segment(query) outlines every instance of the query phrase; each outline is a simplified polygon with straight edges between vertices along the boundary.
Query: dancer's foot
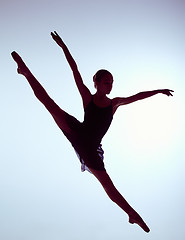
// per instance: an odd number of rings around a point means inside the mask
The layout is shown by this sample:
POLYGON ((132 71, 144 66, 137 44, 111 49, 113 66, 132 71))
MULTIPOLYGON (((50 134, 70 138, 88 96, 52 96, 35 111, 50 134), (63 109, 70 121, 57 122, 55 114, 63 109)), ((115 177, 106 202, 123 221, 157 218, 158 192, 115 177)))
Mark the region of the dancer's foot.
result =
POLYGON ((146 224, 143 220, 139 215, 140 214, 135 213, 130 215, 129 216, 129 223, 134 224, 135 223, 139 225, 145 232, 149 232, 150 230, 146 224))
POLYGON ((18 73, 23 75, 25 76, 30 74, 30 72, 26 65, 25 64, 20 56, 19 56, 14 50, 11 54, 14 60, 17 64, 18 66, 17 71, 18 73))

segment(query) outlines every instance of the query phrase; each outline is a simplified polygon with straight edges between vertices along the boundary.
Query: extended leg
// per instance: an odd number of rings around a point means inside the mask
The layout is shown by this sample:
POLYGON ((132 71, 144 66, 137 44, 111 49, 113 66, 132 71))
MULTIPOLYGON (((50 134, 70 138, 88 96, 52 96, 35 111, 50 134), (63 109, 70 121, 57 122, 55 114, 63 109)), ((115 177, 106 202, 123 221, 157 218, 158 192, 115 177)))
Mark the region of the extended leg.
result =
POLYGON ((144 231, 149 232, 150 230, 139 215, 128 203, 118 191, 113 184, 113 183, 106 171, 100 171, 89 168, 90 170, 93 174, 99 181, 102 185, 107 194, 112 201, 114 202, 122 209, 128 214, 129 218, 129 222, 132 224, 137 223, 144 231))
POLYGON ((25 64, 21 58, 16 52, 12 52, 12 56, 18 65, 18 73, 23 75, 25 76, 34 92, 35 96, 37 97, 40 102, 42 102, 49 112, 50 112, 58 126, 63 130, 67 132, 70 132, 70 130, 67 123, 66 122, 65 118, 66 114, 49 96, 45 90, 42 86, 33 75, 25 64))

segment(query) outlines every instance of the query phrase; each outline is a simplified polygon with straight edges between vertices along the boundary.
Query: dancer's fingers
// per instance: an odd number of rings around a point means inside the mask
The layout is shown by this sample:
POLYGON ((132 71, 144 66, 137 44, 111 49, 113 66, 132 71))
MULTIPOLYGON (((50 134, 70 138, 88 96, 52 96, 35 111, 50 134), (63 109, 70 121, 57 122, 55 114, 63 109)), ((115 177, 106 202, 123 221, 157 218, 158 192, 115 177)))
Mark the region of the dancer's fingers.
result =
POLYGON ((60 37, 56 31, 53 32, 55 33, 57 37, 60 37))

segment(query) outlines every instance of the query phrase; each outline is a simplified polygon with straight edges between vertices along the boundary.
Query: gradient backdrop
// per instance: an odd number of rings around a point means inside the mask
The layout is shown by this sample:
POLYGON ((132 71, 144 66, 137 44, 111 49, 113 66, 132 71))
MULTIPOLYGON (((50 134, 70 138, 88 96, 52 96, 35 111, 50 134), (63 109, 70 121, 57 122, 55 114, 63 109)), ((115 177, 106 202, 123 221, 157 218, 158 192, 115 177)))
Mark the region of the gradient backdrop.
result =
POLYGON ((132 239, 143 240, 184 240, 185 235, 184 220, 184 212, 185 193, 184 188, 185 176, 184 171, 185 111, 185 77, 184 69, 185 57, 185 31, 184 27, 185 17, 185 0, 166 1, 100 0, 89 1, 81 0, 23 0, 1 0, 0 13, 1 45, 0 56, 1 60, 0 95, 1 115, 0 134, 0 240, 85 240, 113 240, 132 239), (9 54, 15 49, 23 58, 34 74, 52 97, 61 107, 83 121, 83 112, 81 99, 74 82, 72 74, 61 50, 50 37, 50 32, 55 30, 60 34, 69 48, 77 63, 86 85, 94 92, 92 77, 97 70, 103 68, 110 70, 114 76, 114 87, 110 97, 121 96, 126 97, 141 91, 168 88, 174 90, 174 98, 158 95, 146 100, 122 107, 117 111, 110 129, 103 141, 106 168, 118 189, 139 213, 152 229, 148 235, 137 226, 128 224, 127 215, 108 199, 97 180, 88 173, 81 173, 79 162, 72 148, 43 106, 38 102, 24 77, 16 74, 16 65, 9 54))

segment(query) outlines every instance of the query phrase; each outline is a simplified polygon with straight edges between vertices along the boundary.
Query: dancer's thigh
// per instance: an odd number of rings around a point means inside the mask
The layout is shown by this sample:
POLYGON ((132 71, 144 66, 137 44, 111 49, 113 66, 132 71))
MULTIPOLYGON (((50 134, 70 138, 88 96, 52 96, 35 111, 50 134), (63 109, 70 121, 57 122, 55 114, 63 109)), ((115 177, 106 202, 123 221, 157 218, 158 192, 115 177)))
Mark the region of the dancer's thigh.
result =
POLYGON ((67 123, 67 119, 69 115, 68 113, 67 113, 63 110, 50 98, 47 99, 47 104, 45 101, 45 106, 52 116, 54 120, 58 126, 61 130, 66 132, 68 133, 72 132, 71 131, 69 124, 67 123))

